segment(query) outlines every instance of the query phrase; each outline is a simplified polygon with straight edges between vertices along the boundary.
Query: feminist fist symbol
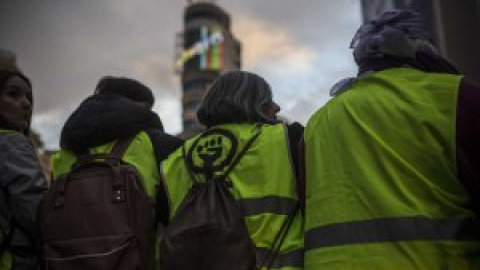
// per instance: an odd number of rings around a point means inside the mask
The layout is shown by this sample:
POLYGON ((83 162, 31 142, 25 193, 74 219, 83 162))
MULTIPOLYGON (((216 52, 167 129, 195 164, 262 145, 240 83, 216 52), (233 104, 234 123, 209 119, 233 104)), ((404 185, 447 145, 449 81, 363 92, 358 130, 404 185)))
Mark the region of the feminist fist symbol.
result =
POLYGON ((222 150, 222 138, 223 137, 219 136, 216 138, 212 138, 208 140, 205 140, 203 144, 204 145, 200 144, 196 147, 196 150, 201 159, 203 160, 205 169, 206 168, 213 168, 213 166, 216 160, 221 156, 222 150))
POLYGON ((206 178, 213 177, 214 172, 221 172, 234 158, 238 144, 238 142, 234 134, 227 130, 217 128, 213 128, 200 135, 194 142, 191 147, 185 155, 186 162, 191 164, 193 172, 197 174, 204 174, 206 178))

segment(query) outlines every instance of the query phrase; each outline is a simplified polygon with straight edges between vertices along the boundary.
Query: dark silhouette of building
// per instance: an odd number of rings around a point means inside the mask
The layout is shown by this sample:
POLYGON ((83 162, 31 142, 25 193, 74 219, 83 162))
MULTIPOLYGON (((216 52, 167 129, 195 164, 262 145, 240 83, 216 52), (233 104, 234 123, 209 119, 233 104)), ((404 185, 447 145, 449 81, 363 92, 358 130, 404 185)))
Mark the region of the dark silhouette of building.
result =
POLYGON ((480 0, 459 0, 455 1, 451 0, 362 0, 363 18, 367 21, 376 17, 384 11, 389 9, 400 8, 410 8, 423 15, 426 20, 427 25, 431 28, 435 44, 447 58, 454 62, 463 74, 480 83, 480 70, 479 66, 480 60, 480 34, 480 0))
POLYGON ((203 96, 212 82, 223 72, 240 69, 241 65, 241 45, 234 37, 230 29, 230 16, 221 8, 212 1, 192 1, 186 1, 188 3, 184 11, 184 27, 183 31, 177 35, 175 65, 176 71, 181 77, 181 82, 183 93, 182 97, 183 119, 183 132, 179 135, 185 139, 202 131, 203 127, 199 124, 196 118, 196 112, 203 96))

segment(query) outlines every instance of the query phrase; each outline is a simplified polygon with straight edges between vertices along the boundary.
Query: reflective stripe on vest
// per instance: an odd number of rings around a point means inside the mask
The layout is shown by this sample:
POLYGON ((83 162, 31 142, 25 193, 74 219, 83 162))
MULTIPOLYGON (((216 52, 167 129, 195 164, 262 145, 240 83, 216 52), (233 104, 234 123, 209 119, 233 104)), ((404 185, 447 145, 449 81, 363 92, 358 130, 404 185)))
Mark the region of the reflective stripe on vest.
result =
MULTIPOLYGON (((262 125, 261 134, 252 145, 235 169, 228 175, 233 184, 233 193, 243 211, 246 225, 251 237, 257 248, 259 256, 270 247, 283 222, 294 207, 297 200, 295 189, 294 173, 289 152, 288 139, 285 126, 281 124, 275 125, 262 125)), ((178 149, 163 162, 161 167, 163 182, 169 195, 171 219, 175 216, 176 211, 192 185, 192 181, 188 172, 185 167, 185 163, 182 156, 182 149, 178 149)), ((303 257, 297 254, 303 254, 302 222, 300 213, 294 218, 291 228, 284 241, 279 255, 274 262, 275 268, 290 267, 301 268, 303 264, 303 257)), ((237 153, 251 137, 259 127, 253 124, 231 124, 214 127, 233 133, 237 146, 237 153)), ((233 144, 224 133, 220 132, 212 138, 223 137, 213 142, 221 142, 222 148, 221 158, 229 157, 227 153, 233 144)), ((185 142, 187 153, 193 147, 208 145, 200 141, 197 146, 193 145, 198 136, 185 142)), ((219 160, 211 164, 216 166, 224 161, 219 160)), ((199 178, 203 182, 203 175, 199 173, 199 178)))
POLYGON ((246 216, 255 215, 265 213, 269 213, 281 215, 287 215, 291 213, 294 209, 296 205, 296 200, 289 198, 280 197, 274 196, 266 196, 259 198, 242 198, 238 199, 243 215, 246 216))
POLYGON ((324 226, 307 231, 305 235, 305 249, 308 250, 317 248, 337 246, 350 244, 384 242, 409 241, 431 240, 480 241, 480 221, 474 218, 433 220, 425 217, 405 217, 401 218, 386 218, 353 222, 335 224, 324 226))
MULTIPOLYGON (((141 131, 134 139, 125 152, 122 158, 123 161, 132 165, 138 170, 142 178, 143 184, 148 194, 151 198, 155 198, 155 192, 156 186, 159 180, 158 164, 157 164, 154 152, 153 146, 147 133, 141 131)), ((57 153, 53 155, 51 159, 53 180, 58 179, 58 177, 69 172, 76 159, 73 153, 62 149, 57 153)), ((96 154, 109 153, 114 145, 114 141, 101 146, 90 148, 89 153, 96 154)))

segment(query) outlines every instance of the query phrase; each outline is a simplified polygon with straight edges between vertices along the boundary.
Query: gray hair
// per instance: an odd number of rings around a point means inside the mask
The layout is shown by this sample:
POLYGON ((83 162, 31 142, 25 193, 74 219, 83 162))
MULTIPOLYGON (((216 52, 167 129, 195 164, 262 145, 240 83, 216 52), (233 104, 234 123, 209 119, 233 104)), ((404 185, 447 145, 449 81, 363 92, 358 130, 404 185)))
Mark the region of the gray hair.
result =
POLYGON ((231 123, 243 123, 270 122, 262 113, 262 106, 272 102, 272 92, 268 83, 261 77, 255 74, 243 71, 232 71, 222 75, 215 80, 206 94, 197 112, 197 118, 199 122, 207 127, 211 127, 217 125, 231 123))

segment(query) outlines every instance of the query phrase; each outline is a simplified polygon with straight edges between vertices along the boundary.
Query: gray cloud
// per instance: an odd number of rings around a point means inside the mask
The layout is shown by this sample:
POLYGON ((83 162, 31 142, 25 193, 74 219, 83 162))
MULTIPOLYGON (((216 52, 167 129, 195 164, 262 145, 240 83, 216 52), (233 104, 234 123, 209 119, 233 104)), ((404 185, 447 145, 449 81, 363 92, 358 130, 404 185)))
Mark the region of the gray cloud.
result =
MULTIPOLYGON (((60 129, 68 115, 85 97, 91 94, 96 83, 101 76, 107 75, 128 76, 142 81, 153 89, 158 101, 155 109, 164 121, 167 131, 174 133, 180 131, 180 78, 173 73, 173 63, 175 34, 181 30, 183 10, 186 1, 132 0, 88 0, 76 1, 54 0, 16 0, 12 1, 0 1, 0 48, 13 50, 17 55, 18 64, 33 81, 35 98, 34 128, 38 129, 49 147, 56 147, 60 129)), ((305 123, 314 110, 327 101, 329 87, 338 80, 354 73, 354 67, 348 48, 349 41, 360 22, 359 0, 318 1, 302 0, 297 1, 277 0, 219 0, 216 2, 231 14, 234 33, 243 44, 244 51, 245 69, 260 73, 270 82, 275 90, 275 97, 283 109, 283 113, 287 118, 305 123)))

